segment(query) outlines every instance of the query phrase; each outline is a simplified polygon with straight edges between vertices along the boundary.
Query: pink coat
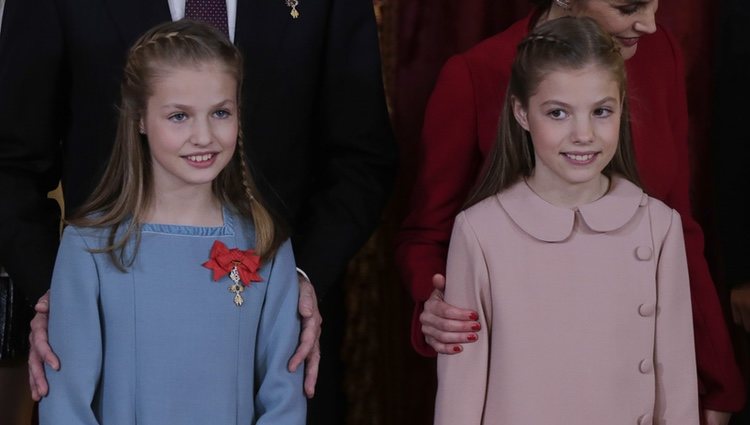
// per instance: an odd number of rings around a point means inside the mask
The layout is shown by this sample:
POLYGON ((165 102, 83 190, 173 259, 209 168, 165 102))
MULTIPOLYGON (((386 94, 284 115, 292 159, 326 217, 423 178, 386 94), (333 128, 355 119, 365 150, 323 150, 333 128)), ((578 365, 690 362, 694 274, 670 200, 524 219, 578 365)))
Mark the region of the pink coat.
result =
POLYGON ((455 221, 448 257, 446 299, 449 303, 478 310, 482 326, 477 343, 466 344, 461 355, 439 355, 435 424, 631 425, 635 424, 698 425, 698 395, 688 272, 679 214, 623 178, 614 178, 608 195, 575 211, 549 204, 533 193, 523 181, 459 214, 455 221))

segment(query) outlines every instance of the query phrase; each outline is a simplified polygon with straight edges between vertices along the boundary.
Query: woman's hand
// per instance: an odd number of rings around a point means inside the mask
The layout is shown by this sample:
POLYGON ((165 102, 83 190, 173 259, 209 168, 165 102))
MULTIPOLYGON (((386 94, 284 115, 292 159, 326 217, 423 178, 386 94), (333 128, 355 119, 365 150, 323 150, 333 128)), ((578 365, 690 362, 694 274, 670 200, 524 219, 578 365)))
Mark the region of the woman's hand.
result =
POLYGON ((702 411, 701 425, 728 425, 729 421, 731 417, 731 413, 726 412, 722 412, 706 409, 702 411))
POLYGON ((482 328, 478 321, 478 315, 475 311, 458 308, 449 304, 444 301, 445 278, 442 274, 435 274, 432 280, 434 289, 430 297, 424 304, 424 309, 420 316, 421 329, 425 336, 425 340, 436 352, 444 354, 454 354, 462 351, 462 343, 473 343, 479 338, 477 332, 482 328))

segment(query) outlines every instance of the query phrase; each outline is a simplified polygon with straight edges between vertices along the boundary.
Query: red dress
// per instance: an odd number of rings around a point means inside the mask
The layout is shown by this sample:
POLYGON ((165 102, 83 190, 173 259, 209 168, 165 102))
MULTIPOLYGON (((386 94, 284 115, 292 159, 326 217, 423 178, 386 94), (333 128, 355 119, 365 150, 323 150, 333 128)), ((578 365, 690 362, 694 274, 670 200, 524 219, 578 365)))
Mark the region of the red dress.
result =
MULTIPOLYGON (((476 179, 483 160, 496 138, 498 121, 517 44, 527 34, 531 20, 531 15, 464 53, 453 57, 444 65, 427 107, 418 159, 418 173, 406 218, 399 233, 396 261, 416 303, 412 324, 412 344, 423 355, 434 355, 434 351, 425 342, 418 319, 424 303, 432 291, 431 277, 436 273, 445 273, 448 244, 454 219, 476 179)), ((681 214, 689 268, 696 352, 702 407, 722 411, 738 411, 744 403, 744 390, 716 292, 703 252, 704 243, 702 231, 692 216, 689 198, 688 121, 683 60, 676 41, 659 25, 657 32, 641 38, 635 56, 626 62, 632 135, 641 179, 648 194, 663 201, 681 214)))

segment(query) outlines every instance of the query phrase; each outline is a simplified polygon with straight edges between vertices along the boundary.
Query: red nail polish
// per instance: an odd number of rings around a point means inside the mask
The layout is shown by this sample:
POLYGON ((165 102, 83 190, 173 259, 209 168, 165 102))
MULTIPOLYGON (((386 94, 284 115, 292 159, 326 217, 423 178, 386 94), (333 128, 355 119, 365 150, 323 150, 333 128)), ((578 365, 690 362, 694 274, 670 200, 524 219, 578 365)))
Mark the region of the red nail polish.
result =
POLYGON ((472 330, 475 331, 479 331, 481 329, 481 325, 478 323, 474 323, 471 327, 472 330))
POLYGON ((478 314, 474 312, 471 312, 469 316, 470 320, 476 321, 477 319, 478 321, 478 314))
POLYGON ((476 341, 478 337, 476 334, 469 334, 467 338, 470 341, 476 341))
POLYGON ((454 352, 459 352, 461 351, 461 347, 459 346, 454 346, 453 349, 454 352))

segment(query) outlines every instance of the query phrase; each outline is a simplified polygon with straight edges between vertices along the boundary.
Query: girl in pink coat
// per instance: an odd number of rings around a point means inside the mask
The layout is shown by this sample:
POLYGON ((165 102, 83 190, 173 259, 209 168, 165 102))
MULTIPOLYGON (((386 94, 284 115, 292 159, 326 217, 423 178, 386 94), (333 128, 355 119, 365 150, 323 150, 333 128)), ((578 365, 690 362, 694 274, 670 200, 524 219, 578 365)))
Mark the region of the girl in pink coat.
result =
POLYGON ((541 425, 698 424, 698 397, 688 272, 679 214, 640 189, 627 122, 625 66, 614 41, 589 18, 556 19, 540 26, 520 43, 504 105, 499 138, 464 211, 456 217, 448 255, 446 302, 478 310, 481 327, 477 343, 466 345, 461 356, 439 355, 435 424, 528 424, 541 425))

